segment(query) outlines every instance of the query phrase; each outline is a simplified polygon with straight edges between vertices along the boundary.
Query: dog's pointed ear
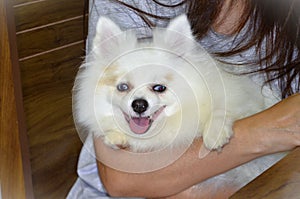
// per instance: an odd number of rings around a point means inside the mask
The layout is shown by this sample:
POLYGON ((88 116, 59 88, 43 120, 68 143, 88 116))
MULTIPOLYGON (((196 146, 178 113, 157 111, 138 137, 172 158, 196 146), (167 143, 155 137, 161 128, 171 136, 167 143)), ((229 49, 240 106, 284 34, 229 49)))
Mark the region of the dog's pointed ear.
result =
POLYGON ((102 56, 103 57, 107 57, 108 55, 112 56, 114 51, 115 52, 118 47, 120 40, 120 36, 122 32, 118 25, 117 25, 111 20, 105 17, 100 17, 97 23, 96 31, 95 36, 93 42, 93 51, 102 56))
POLYGON ((186 15, 184 14, 179 16, 178 16, 172 20, 170 22, 166 29, 165 37, 164 39, 171 51, 172 50, 173 50, 177 52, 187 52, 192 49, 193 49, 195 42, 189 21, 186 15))
POLYGON ((167 25, 167 30, 169 30, 169 35, 167 33, 167 36, 177 36, 176 37, 172 39, 177 40, 179 40, 184 39, 180 37, 185 37, 189 39, 192 39, 193 37, 191 27, 189 21, 187 17, 188 16, 184 14, 179 16, 178 16, 172 20, 170 22, 168 26, 167 25), (178 33, 180 34, 175 34, 178 33))
POLYGON ((98 42, 102 42, 115 36, 121 33, 123 33, 122 32, 118 25, 115 24, 111 19, 104 17, 100 17, 97 23, 96 32, 95 41, 98 42))

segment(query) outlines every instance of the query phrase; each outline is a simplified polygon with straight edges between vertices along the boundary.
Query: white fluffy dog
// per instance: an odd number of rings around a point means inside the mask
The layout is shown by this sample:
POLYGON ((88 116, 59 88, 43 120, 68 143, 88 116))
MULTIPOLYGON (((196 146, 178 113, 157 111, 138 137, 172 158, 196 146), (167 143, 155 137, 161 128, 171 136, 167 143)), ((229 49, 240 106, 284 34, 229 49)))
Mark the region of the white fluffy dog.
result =
MULTIPOLYGON (((174 147, 187 146, 196 138, 202 137, 205 145, 210 150, 219 149, 228 142, 232 134, 232 121, 255 113, 266 108, 277 100, 273 100, 267 105, 266 99, 262 94, 260 86, 256 85, 246 76, 237 76, 226 72, 221 68, 226 66, 220 63, 216 63, 197 43, 193 38, 190 25, 185 15, 181 15, 170 22, 166 29, 154 29, 152 41, 138 41, 133 31, 122 31, 114 22, 102 16, 98 22, 92 48, 84 63, 81 67, 76 79, 74 89, 74 115, 76 123, 85 128, 88 133, 93 133, 96 137, 101 136, 106 144, 116 149, 125 147, 135 152, 156 150, 168 146, 174 147)), ((244 168, 240 167, 226 174, 226 178, 233 178, 245 174, 240 180, 243 184, 257 175, 279 158, 273 156, 260 161, 264 165, 253 162, 244 168)))

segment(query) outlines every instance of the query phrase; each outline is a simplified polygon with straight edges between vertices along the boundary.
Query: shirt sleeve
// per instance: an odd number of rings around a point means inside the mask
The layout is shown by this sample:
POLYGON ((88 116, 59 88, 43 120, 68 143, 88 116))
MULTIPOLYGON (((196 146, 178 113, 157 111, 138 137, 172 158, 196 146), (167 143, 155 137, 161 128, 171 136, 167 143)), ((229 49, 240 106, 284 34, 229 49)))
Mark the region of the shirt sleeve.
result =
POLYGON ((80 154, 78 163, 77 168, 78 179, 76 181, 68 194, 67 199, 83 199, 87 198, 91 199, 95 198, 99 198, 103 199, 110 198, 102 184, 98 175, 97 167, 94 149, 92 137, 92 135, 89 135, 86 139, 86 140, 83 146, 80 154))

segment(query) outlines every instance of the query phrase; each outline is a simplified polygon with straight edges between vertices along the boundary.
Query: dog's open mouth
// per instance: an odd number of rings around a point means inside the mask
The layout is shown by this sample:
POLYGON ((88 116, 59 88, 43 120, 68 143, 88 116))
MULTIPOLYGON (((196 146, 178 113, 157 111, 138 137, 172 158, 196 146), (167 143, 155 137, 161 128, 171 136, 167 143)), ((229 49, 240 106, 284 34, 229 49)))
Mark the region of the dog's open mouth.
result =
POLYGON ((136 134, 143 134, 147 132, 151 126, 151 125, 156 118, 161 114, 166 106, 165 105, 156 110, 155 112, 148 116, 143 116, 139 115, 138 117, 133 116, 129 116, 129 115, 123 112, 124 115, 126 120, 127 121, 132 132, 136 134))

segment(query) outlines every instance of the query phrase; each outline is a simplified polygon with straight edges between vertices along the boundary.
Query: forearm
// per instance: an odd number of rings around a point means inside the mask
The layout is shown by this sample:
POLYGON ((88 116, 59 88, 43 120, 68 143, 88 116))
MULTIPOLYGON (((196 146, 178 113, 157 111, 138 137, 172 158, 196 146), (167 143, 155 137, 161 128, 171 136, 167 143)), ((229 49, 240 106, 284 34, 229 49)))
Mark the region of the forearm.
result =
MULTIPOLYGON (((233 129, 235 134, 230 140, 229 144, 225 145, 220 153, 215 151, 209 153, 203 158, 199 158, 199 151, 202 144, 202 140, 196 140, 193 144, 178 160, 164 168, 151 172, 136 174, 118 171, 102 164, 98 163, 100 176, 103 183, 111 195, 116 196, 162 197, 176 194, 210 177, 217 175, 244 163, 261 156, 277 152, 290 150, 297 146, 300 146, 300 128, 299 124, 300 118, 300 93, 286 99, 274 106, 262 112, 252 116, 235 122, 233 129)), ((120 163, 127 165, 145 165, 144 162, 138 159, 129 159, 121 154, 117 151, 111 152, 105 150, 100 140, 96 140, 95 143, 96 154, 102 156, 103 160, 111 158, 120 159, 120 163)))
POLYGON ((123 172, 116 170, 104 165, 99 161, 98 166, 102 182, 108 191, 112 196, 151 197, 162 197, 176 194, 188 188, 193 185, 202 181, 248 161, 261 155, 259 151, 251 150, 255 147, 250 147, 240 146, 239 138, 234 137, 229 144, 225 146, 221 152, 211 152, 203 158, 199 159, 199 151, 202 144, 202 140, 195 141, 191 147, 176 161, 172 164, 159 170, 151 172, 136 174, 123 172))

